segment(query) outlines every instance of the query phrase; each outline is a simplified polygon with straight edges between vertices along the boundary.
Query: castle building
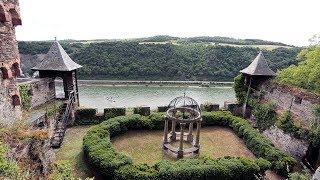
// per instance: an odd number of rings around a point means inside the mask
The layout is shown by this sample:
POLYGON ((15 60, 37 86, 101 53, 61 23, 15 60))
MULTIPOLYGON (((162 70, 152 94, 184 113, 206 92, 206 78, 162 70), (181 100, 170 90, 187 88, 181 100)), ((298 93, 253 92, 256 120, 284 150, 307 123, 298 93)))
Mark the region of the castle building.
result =
POLYGON ((0 123, 4 123, 6 124, 11 123, 20 118, 21 114, 21 103, 19 91, 16 82, 16 78, 21 75, 20 63, 20 59, 19 55, 18 46, 15 34, 15 27, 21 24, 19 5, 18 0, 0 0, 0 123))

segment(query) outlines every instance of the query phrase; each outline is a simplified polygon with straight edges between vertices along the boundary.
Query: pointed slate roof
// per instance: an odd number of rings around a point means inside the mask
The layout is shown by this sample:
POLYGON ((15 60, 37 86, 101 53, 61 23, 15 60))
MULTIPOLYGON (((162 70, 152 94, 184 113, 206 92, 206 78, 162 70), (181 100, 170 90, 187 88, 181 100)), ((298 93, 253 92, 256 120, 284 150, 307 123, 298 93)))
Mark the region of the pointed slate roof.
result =
POLYGON ((54 41, 54 42, 47 54, 45 56, 43 60, 39 64, 32 68, 32 70, 41 70, 60 71, 71 71, 82 67, 82 66, 74 62, 65 51, 58 41, 54 41))
POLYGON ((276 73, 270 69, 266 60, 262 52, 261 51, 258 55, 248 67, 240 71, 242 73, 250 75, 254 75, 271 76, 276 76, 276 73))

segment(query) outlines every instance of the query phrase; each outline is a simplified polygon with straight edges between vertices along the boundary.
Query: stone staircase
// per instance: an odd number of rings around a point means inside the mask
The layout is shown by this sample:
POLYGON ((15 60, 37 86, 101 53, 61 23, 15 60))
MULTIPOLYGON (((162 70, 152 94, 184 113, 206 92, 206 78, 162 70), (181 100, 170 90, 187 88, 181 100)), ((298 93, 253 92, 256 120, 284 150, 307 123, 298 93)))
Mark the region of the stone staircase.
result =
POLYGON ((69 95, 69 99, 64 103, 61 109, 57 118, 55 126, 53 135, 51 139, 51 147, 54 148, 59 148, 61 145, 63 141, 66 130, 68 125, 69 125, 71 118, 71 114, 74 109, 75 97, 73 90, 69 95))
POLYGON ((64 117, 65 111, 66 113, 67 103, 64 103, 61 109, 57 118, 57 120, 54 131, 53 135, 51 139, 51 147, 54 148, 59 148, 61 145, 63 141, 65 133, 67 126, 67 122, 65 122, 64 117))

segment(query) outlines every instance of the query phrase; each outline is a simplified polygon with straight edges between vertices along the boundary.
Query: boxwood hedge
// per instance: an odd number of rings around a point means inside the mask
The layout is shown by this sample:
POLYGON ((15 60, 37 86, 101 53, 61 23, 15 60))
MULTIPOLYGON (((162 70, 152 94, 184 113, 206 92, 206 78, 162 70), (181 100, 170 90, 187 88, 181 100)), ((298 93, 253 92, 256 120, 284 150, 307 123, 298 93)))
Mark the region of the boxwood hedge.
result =
POLYGON ((74 125, 88 125, 97 124, 101 122, 97 116, 96 117, 97 111, 97 109, 91 108, 82 108, 84 109, 79 109, 77 110, 75 115, 76 119, 75 120, 74 125))
POLYGON ((186 159, 182 159, 175 162, 171 162, 164 160, 160 161, 154 165, 149 165, 143 164, 137 165, 133 164, 132 159, 129 157, 117 152, 110 141, 110 138, 123 133, 129 130, 136 129, 163 129, 164 117, 164 113, 154 113, 147 117, 136 114, 129 116, 121 116, 106 120, 100 124, 92 127, 88 132, 84 138, 83 147, 84 152, 90 164, 99 172, 107 178, 116 179, 181 179, 255 179, 255 175, 261 173, 270 168, 283 175, 287 175, 288 171, 296 162, 292 157, 275 148, 273 144, 255 129, 244 119, 234 116, 227 112, 217 111, 219 112, 207 112, 203 113, 203 126, 227 126, 232 128, 239 137, 243 138, 247 146, 258 158, 254 159, 227 157, 215 159, 208 157, 186 159))
POLYGON ((115 117, 120 116, 124 116, 126 113, 126 109, 124 108, 105 108, 104 111, 104 115, 106 119, 114 118, 115 117))

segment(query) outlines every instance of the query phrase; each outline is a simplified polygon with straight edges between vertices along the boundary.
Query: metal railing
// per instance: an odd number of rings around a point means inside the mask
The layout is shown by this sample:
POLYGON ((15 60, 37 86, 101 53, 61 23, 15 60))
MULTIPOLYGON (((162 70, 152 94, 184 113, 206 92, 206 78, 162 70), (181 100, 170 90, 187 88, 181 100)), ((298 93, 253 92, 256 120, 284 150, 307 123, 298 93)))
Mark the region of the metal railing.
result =
POLYGON ((67 126, 70 118, 71 112, 74 107, 75 99, 75 93, 74 91, 70 91, 69 93, 69 97, 66 103, 67 105, 65 110, 61 118, 62 122, 65 127, 67 126))

